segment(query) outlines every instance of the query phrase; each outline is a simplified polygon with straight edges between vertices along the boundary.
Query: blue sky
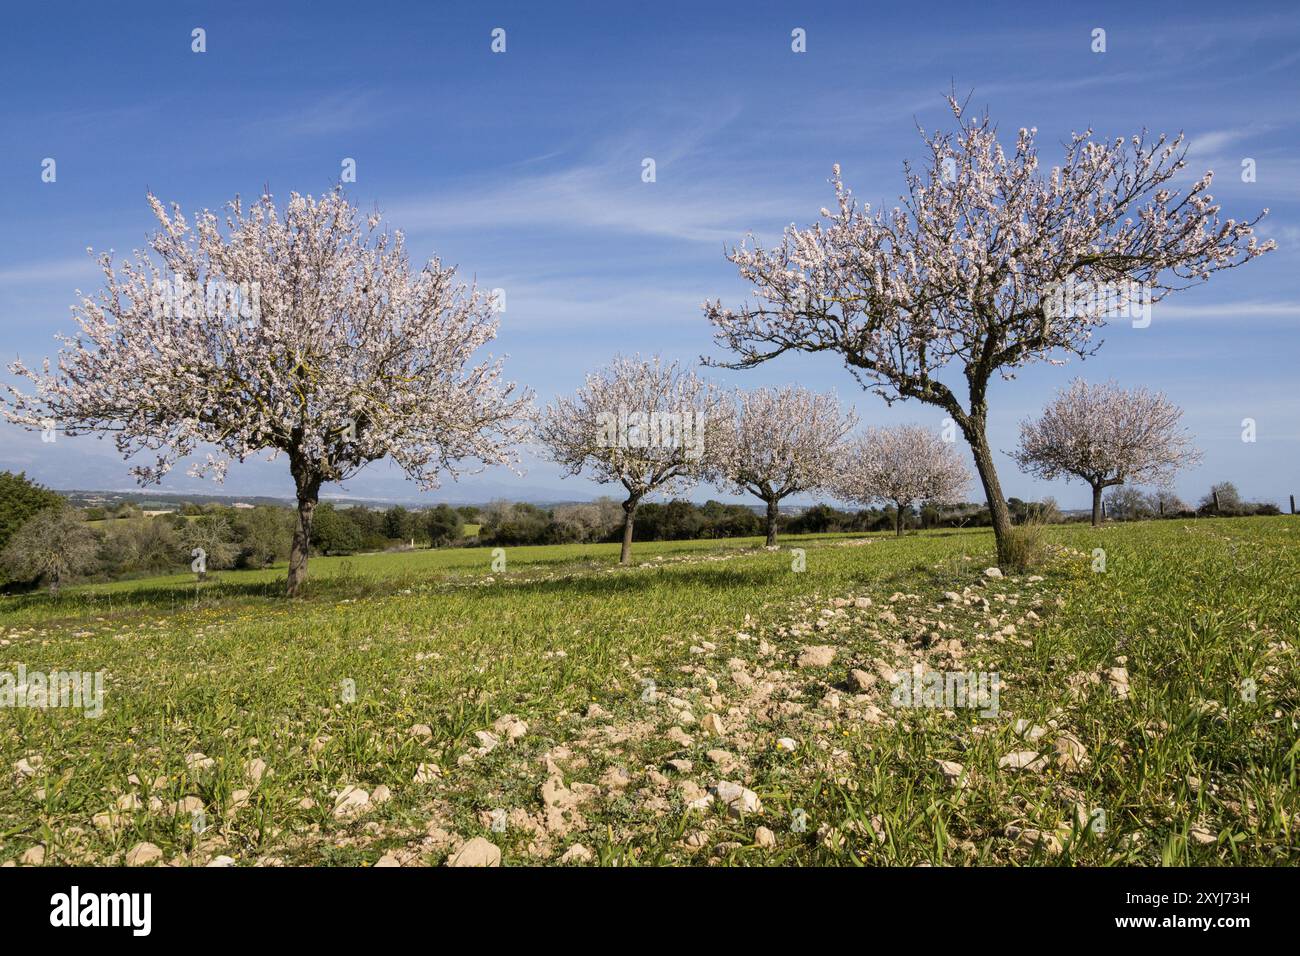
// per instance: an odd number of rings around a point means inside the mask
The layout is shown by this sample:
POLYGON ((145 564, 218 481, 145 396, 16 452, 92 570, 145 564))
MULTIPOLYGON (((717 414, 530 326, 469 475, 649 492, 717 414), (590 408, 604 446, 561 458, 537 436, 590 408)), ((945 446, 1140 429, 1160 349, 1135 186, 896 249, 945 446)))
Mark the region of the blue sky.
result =
MULTIPOLYGON (((920 157, 917 127, 945 122, 942 94, 953 84, 1008 129, 1037 125, 1043 165, 1051 165, 1070 131, 1091 127, 1107 137, 1148 129, 1188 134, 1192 174, 1215 169, 1215 194, 1238 219, 1271 208, 1259 232, 1278 241, 1280 250, 1157 306, 1149 329, 1113 324, 1097 357, 1061 368, 1041 364, 992 389, 990 436, 995 449, 1012 449, 1018 424, 1075 375, 1159 388, 1180 404, 1206 460, 1176 482, 1185 499, 1199 498, 1212 481, 1233 480, 1247 497, 1279 501, 1300 490, 1300 290, 1300 16, 1291 4, 1126 4, 1061 7, 957 3, 877 9, 866 4, 455 4, 263 3, 11 5, 0 50, 0 359, 52 355, 54 331, 71 331, 74 290, 98 287, 86 250, 141 248, 152 228, 145 189, 190 208, 217 207, 235 194, 322 192, 337 182, 343 157, 355 158, 358 178, 348 194, 406 232, 413 258, 439 257, 508 298, 496 351, 508 354, 508 374, 547 400, 617 353, 659 353, 686 361, 718 354, 699 304, 707 297, 738 304, 747 292, 722 251, 750 231, 771 241, 787 223, 808 224, 832 197, 826 180, 835 161, 860 198, 891 204, 902 189, 901 161, 920 157), (207 30, 207 53, 190 52, 193 28, 207 30), (41 182, 43 158, 57 159, 57 182, 41 182), (492 54, 490 32, 506 29, 507 52, 492 54), (1241 420, 1257 420, 1257 442, 1241 442, 1241 420), (807 53, 791 52, 792 29, 806 30, 807 53), (643 158, 656 159, 657 182, 641 182, 643 158), (1091 32, 1106 29, 1107 52, 1091 52, 1091 32), (1241 182, 1241 160, 1256 160, 1257 181, 1241 182)), ((21 469, 54 487, 131 488, 126 466, 107 442, 62 437, 54 443, 0 424, 0 468, 21 469)), ((495 473, 423 496, 382 463, 335 491, 362 497, 476 500, 514 492, 580 499, 602 489, 530 458, 526 479, 495 473)), ((862 392, 833 356, 788 356, 754 371, 710 373, 732 385, 803 383, 853 401, 865 423, 941 422, 940 410, 910 402, 893 406, 862 392)), ((999 455, 1004 491, 1026 499, 1052 494, 1067 508, 1087 503, 1086 486, 1030 480, 999 455)), ((290 494, 284 461, 232 468, 227 493, 290 494)), ((178 467, 163 489, 221 492, 221 487, 188 479, 178 467)))

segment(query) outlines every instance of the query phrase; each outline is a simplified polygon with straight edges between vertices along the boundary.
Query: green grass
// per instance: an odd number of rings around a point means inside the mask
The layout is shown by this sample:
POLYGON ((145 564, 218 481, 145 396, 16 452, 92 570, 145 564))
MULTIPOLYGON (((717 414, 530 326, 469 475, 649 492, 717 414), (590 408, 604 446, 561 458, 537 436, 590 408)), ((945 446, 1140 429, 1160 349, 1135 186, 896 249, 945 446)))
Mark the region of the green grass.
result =
POLYGON ((120 863, 129 848, 148 840, 172 862, 201 864, 219 853, 244 863, 368 865, 393 852, 409 863, 440 863, 459 840, 482 835, 501 848, 505 864, 553 863, 576 841, 605 864, 1269 864, 1298 862, 1296 625, 1300 617, 1300 521, 1284 517, 1048 528, 1058 554, 1033 576, 984 579, 994 549, 988 531, 787 539, 772 553, 758 541, 637 544, 632 568, 617 567, 617 545, 507 548, 505 569, 493 571, 491 549, 448 549, 312 560, 306 600, 283 600, 283 569, 223 573, 199 586, 186 574, 0 600, 0 671, 105 670, 105 713, 96 719, 65 709, 0 709, 0 861, 16 861, 39 843, 48 863, 120 863), (996 672, 1003 678, 998 716, 983 719, 973 709, 895 708, 883 677, 862 694, 847 685, 849 671, 912 666, 996 672), (683 780, 705 787, 725 778, 757 791, 763 809, 735 820, 720 809, 686 810, 683 780), (1002 754, 1029 749, 1049 755, 1067 732, 1087 749, 1082 768, 998 769, 1002 754), (391 788, 392 799, 352 819, 334 818, 334 796, 348 785, 391 788), (524 736, 465 760, 481 732, 509 713, 528 723, 524 736), (553 776, 581 799, 576 811, 546 814, 542 783, 553 776), (1126 699, 1086 677, 1122 660, 1130 678, 1126 699), (817 643, 838 649, 830 667, 797 667, 800 648, 817 643), (186 796, 201 801, 209 828, 196 835, 189 815, 168 812, 186 796), (726 726, 721 738, 679 719, 679 703, 699 719, 717 712, 726 726), (937 760, 960 762, 970 775, 964 790, 947 786, 937 760), (106 826, 93 821, 133 793, 139 804, 106 826), (245 762, 258 757, 270 770, 256 787, 245 778, 245 762), (443 772, 434 782, 414 783, 418 767, 435 762, 443 772), (1033 745, 1016 733, 1017 720, 1045 731, 1033 745), (12 772, 30 754, 44 758, 31 776, 12 772), (806 549, 806 570, 794 572, 790 547, 806 549), (209 769, 186 768, 194 751, 214 759, 209 769), (772 830, 775 846, 756 846, 756 827, 772 830), (610 786, 610 768, 626 770, 629 786, 610 786), (735 767, 711 762, 714 749, 728 750, 735 767), (693 762, 687 774, 665 768, 670 758, 693 762), (1104 574, 1093 571, 1096 547, 1106 549, 1104 574), (687 745, 666 735, 674 725, 694 739, 687 745), (792 754, 773 745, 782 736, 798 742, 792 754), (1069 827, 1079 806, 1090 825, 1069 827), (1023 829, 1054 835, 1036 845, 1023 829), (954 606, 945 591, 971 596, 954 606))

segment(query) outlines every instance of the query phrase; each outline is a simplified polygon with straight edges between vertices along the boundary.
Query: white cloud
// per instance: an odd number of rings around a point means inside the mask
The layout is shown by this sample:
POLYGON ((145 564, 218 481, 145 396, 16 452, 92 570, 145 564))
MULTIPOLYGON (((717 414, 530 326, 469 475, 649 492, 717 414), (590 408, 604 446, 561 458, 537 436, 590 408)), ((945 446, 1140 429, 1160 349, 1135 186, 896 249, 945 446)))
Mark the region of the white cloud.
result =
POLYGON ((0 287, 10 287, 60 281, 93 278, 100 274, 100 267, 89 255, 81 257, 30 263, 12 268, 0 270, 0 287))
POLYGON ((1279 301, 1268 301, 1252 300, 1214 304, 1186 305, 1169 302, 1156 303, 1152 308, 1153 321, 1169 319, 1191 320, 1222 319, 1230 321, 1243 318, 1268 319, 1300 319, 1300 301, 1283 300, 1279 301))

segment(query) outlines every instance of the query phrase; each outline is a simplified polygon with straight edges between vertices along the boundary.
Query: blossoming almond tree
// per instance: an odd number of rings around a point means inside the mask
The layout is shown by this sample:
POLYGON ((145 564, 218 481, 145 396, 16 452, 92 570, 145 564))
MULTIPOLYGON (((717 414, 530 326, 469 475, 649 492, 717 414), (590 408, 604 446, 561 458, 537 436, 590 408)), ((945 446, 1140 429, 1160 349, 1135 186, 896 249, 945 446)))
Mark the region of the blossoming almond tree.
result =
POLYGON ((1177 470, 1200 461, 1201 453, 1192 447, 1189 436, 1178 427, 1183 411, 1160 394, 1140 388, 1125 391, 1112 381, 1096 386, 1077 378, 1048 405, 1040 419, 1021 422, 1019 444, 1013 456, 1023 470, 1046 479, 1079 477, 1093 488, 1092 525, 1101 523, 1103 489, 1128 482, 1167 485, 1177 470))
POLYGON ((755 495, 766 503, 766 546, 776 546, 779 502, 792 494, 824 488, 832 477, 842 441, 856 425, 856 417, 851 411, 845 414, 834 394, 818 394, 794 385, 778 389, 764 388, 751 391, 737 391, 731 400, 726 429, 721 433, 724 444, 717 457, 724 482, 733 491, 755 495))
POLYGON ((81 331, 63 340, 55 370, 47 358, 41 371, 15 361, 9 369, 35 384, 30 394, 10 385, 3 412, 9 420, 34 428, 52 419, 69 433, 112 433, 123 456, 149 453, 155 460, 131 469, 141 483, 158 482, 177 461, 215 445, 190 474, 223 477, 229 464, 265 451, 286 456, 299 504, 286 586, 292 597, 305 581, 312 519, 322 484, 347 479, 369 462, 389 456, 424 488, 437 487, 439 471, 458 475, 467 459, 484 464, 509 464, 515 457, 511 445, 527 436, 522 420, 530 397, 501 380, 501 362, 489 358, 472 365, 474 353, 495 337, 497 323, 487 296, 456 281, 455 272, 435 260, 413 272, 400 233, 380 232, 377 212, 364 219, 337 189, 317 199, 293 193, 281 216, 268 194, 246 208, 234 199, 223 222, 206 210, 190 223, 174 203, 169 210, 152 194, 148 199, 161 228, 150 241, 157 260, 141 250, 114 272, 110 253, 99 257, 107 285, 98 298, 84 297, 74 311, 81 331))
POLYGON ((729 367, 753 367, 791 350, 837 352, 864 386, 889 400, 916 399, 947 410, 971 446, 993 519, 1000 561, 1007 559, 1011 522, 986 435, 989 381, 995 373, 1009 379, 1025 363, 1092 354, 1100 343, 1094 336, 1114 312, 1133 308, 1135 296, 1146 306, 1211 274, 1243 263, 1272 248, 1271 242, 1259 246, 1253 234, 1254 221, 1222 220, 1210 193, 1211 172, 1181 192, 1173 187, 1186 164, 1182 138, 1093 140, 1091 130, 1071 136, 1060 164, 1040 174, 1034 130, 1020 129, 1010 154, 1005 152, 987 115, 968 123, 963 106, 949 98, 957 129, 950 133, 923 134, 929 155, 922 171, 906 165, 907 196, 888 214, 858 205, 834 168, 835 211, 821 210, 825 221, 806 229, 788 228, 780 245, 772 250, 742 244, 727 256, 754 286, 759 302, 732 311, 717 301, 705 305, 719 344, 739 357, 729 367))
POLYGON ((574 476, 586 470, 597 483, 621 483, 626 490, 620 563, 629 563, 635 514, 643 498, 652 492, 679 490, 698 480, 717 474, 717 456, 721 448, 725 420, 724 395, 714 386, 674 362, 666 363, 660 358, 616 357, 608 367, 588 375, 584 386, 571 397, 559 397, 541 413, 535 432, 547 455, 574 476))
POLYGON ((840 457, 838 472, 832 484, 832 492, 841 499, 865 505, 875 500, 891 501, 896 507, 896 535, 903 535, 903 512, 917 502, 945 503, 958 500, 969 484, 971 476, 952 442, 946 442, 927 428, 917 425, 902 425, 885 428, 871 428, 862 436, 849 444, 840 457))

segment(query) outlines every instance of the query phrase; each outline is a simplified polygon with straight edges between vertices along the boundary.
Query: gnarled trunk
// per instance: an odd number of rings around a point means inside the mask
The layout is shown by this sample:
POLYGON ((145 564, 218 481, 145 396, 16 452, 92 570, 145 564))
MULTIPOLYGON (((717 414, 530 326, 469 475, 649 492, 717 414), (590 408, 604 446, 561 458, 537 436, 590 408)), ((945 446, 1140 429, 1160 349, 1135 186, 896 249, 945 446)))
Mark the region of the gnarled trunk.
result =
POLYGON ((779 499, 772 497, 765 500, 767 505, 766 522, 766 547, 777 547, 779 507, 779 499))
POLYGON ((292 541, 287 582, 287 595, 292 598, 297 596, 306 580, 312 522, 319 496, 320 480, 305 480, 298 481, 298 495, 297 520, 292 541))
POLYGON ((967 421, 963 431, 970 445, 989 508, 997 547, 997 557, 999 565, 1009 560, 1008 550, 1012 527, 1010 513, 1001 489, 985 433, 985 424, 982 418, 972 418, 967 421))
POLYGON ((1092 486, 1093 497, 1092 504, 1092 527, 1098 527, 1102 524, 1103 510, 1102 496, 1103 486, 1099 483, 1092 486))
POLYGON ((903 507, 901 503, 895 501, 896 507, 896 516, 895 520, 896 536, 899 537, 903 536, 904 530, 903 511, 903 507))

